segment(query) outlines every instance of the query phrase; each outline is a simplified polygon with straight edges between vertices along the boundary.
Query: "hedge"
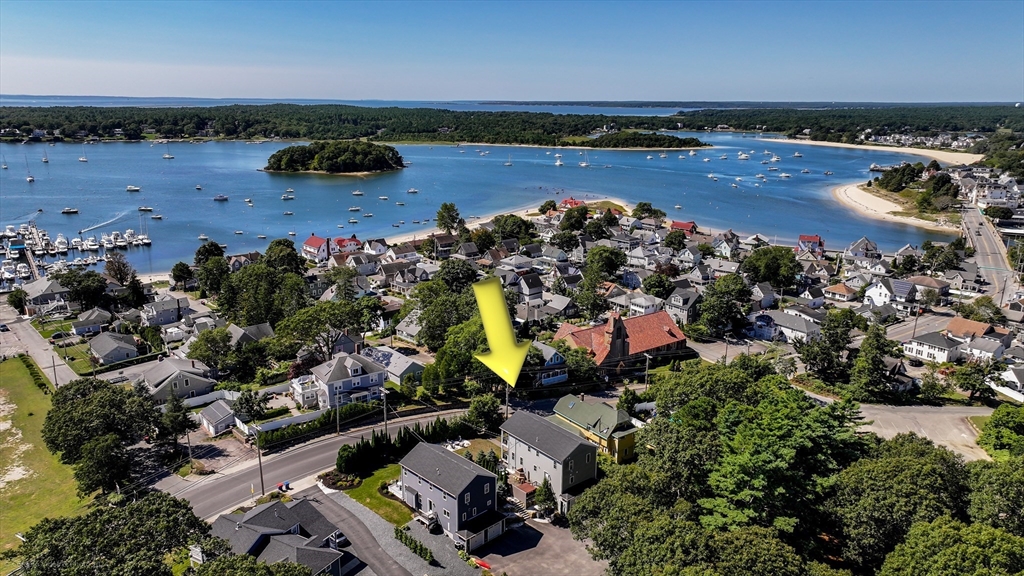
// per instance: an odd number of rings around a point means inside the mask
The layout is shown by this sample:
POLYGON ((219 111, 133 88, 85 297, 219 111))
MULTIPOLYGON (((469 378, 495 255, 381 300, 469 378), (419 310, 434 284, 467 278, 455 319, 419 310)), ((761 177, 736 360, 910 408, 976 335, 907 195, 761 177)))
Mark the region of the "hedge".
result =
POLYGON ((301 437, 319 434, 334 429, 337 417, 343 423, 378 410, 382 407, 377 403, 352 403, 344 405, 339 409, 329 410, 315 419, 305 423, 292 425, 282 428, 265 432, 259 433, 259 442, 262 449, 272 448, 274 445, 301 437), (336 410, 340 410, 340 414, 336 415, 336 410))
POLYGON ((45 394, 50 394, 51 392, 50 385, 36 364, 26 355, 23 354, 18 356, 29 373, 35 385, 45 394))
POLYGON ((396 526, 394 529, 395 538, 404 544, 429 564, 434 563, 434 557, 432 551, 426 546, 410 535, 401 527, 396 526))

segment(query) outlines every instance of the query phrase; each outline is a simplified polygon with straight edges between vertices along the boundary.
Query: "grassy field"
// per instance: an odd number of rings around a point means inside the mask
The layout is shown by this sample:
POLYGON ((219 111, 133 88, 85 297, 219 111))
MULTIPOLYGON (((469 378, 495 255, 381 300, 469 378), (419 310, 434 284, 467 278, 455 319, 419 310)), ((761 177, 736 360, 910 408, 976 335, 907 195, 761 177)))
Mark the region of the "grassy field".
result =
POLYGON ((89 374, 93 369, 90 359, 91 352, 87 344, 84 344, 66 348, 54 348, 55 352, 61 357, 70 357, 71 360, 64 359, 69 367, 79 375, 89 374))
POLYGON ((465 449, 456 450, 459 455, 463 455, 469 450, 475 459, 479 452, 483 451, 485 454, 491 450, 493 450, 500 458, 501 454, 501 450, 500 445, 485 439, 475 439, 470 441, 470 446, 465 449))
POLYGON ((969 416, 968 419, 978 431, 979 433, 983 431, 991 416, 969 416))
MULTIPOLYGON (((0 547, 4 550, 18 546, 15 533, 24 532, 45 517, 68 516, 82 514, 88 510, 89 499, 78 499, 71 468, 61 464, 46 449, 41 437, 41 428, 51 400, 34 385, 28 372, 20 360, 14 359, 0 364, 0 397, 13 412, 0 418, 11 422, 11 427, 0 432, 0 462, 5 474, 11 467, 18 466, 30 472, 28 477, 14 481, 0 489, 0 547)), ((6 574, 16 567, 12 564, 0 561, 0 573, 6 574)))
POLYGON ((31 324, 40 334, 45 339, 49 339, 55 332, 59 331, 69 333, 72 328, 72 321, 68 320, 62 321, 49 321, 40 323, 38 319, 33 319, 31 324))
POLYGON ((389 522, 395 525, 404 525, 412 519, 412 513, 408 507, 401 503, 379 494, 377 489, 381 481, 391 482, 399 478, 400 472, 400 464, 392 464, 375 471, 371 476, 364 478, 360 486, 346 491, 350 497, 372 510, 389 522))
POLYGON ((588 202, 587 204, 589 208, 596 210, 601 209, 599 210, 613 209, 625 213, 627 212, 624 206, 611 201, 605 200, 600 200, 602 201, 588 202))

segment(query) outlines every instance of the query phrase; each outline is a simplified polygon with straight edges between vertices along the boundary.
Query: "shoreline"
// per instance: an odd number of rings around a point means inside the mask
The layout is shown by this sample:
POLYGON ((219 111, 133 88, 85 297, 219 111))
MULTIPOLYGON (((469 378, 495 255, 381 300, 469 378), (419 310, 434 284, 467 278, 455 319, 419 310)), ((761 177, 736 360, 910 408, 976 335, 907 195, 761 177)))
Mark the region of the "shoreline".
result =
POLYGON ((859 183, 848 183, 836 186, 831 189, 831 196, 842 205, 862 216, 872 219, 905 224, 934 231, 955 234, 960 232, 960 228, 944 225, 914 217, 896 215, 891 213, 901 211, 903 207, 893 202, 864 191, 859 188, 859 183))
POLYGON ((943 163, 954 165, 975 163, 983 159, 984 155, 965 152, 919 148, 899 147, 882 145, 853 144, 808 140, 780 138, 776 139, 768 138, 759 138, 759 140, 796 144, 806 144, 810 145, 873 151, 885 151, 915 155, 927 157, 943 163))
POLYGON ((366 177, 381 174, 385 174, 399 171, 405 167, 399 169, 382 171, 344 172, 337 172, 333 173, 324 171, 294 171, 272 170, 268 170, 261 168, 256 169, 257 171, 269 174, 290 174, 303 175, 312 174, 330 176, 366 177))

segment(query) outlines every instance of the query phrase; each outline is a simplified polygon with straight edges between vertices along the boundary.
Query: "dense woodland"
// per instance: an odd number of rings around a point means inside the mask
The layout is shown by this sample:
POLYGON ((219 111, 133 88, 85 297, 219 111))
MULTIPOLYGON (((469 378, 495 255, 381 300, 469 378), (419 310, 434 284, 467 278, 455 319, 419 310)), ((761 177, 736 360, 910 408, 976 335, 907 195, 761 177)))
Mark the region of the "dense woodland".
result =
POLYGON ((404 166, 402 157, 397 150, 390 146, 358 141, 338 141, 334 142, 317 142, 307 145, 291 146, 278 151, 271 155, 265 170, 290 172, 311 171, 320 171, 332 173, 379 172, 399 170, 404 166))
POLYGON ((696 138, 690 137, 685 138, 664 134, 637 132, 630 131, 605 134, 593 139, 580 143, 576 145, 594 148, 663 148, 670 149, 703 147, 708 145, 696 138))

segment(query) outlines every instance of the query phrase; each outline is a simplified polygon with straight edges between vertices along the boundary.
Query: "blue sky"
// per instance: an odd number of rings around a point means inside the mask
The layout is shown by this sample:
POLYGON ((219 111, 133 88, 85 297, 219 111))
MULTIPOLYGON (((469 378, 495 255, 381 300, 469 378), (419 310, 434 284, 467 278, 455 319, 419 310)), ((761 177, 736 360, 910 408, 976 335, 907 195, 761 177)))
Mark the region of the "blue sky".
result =
POLYGON ((1024 101, 1024 1, 916 2, 480 2, 209 2, 166 0, 159 2, 62 2, 3 0, 0 4, 0 93, 15 94, 437 100, 454 99, 586 100, 1024 101))

